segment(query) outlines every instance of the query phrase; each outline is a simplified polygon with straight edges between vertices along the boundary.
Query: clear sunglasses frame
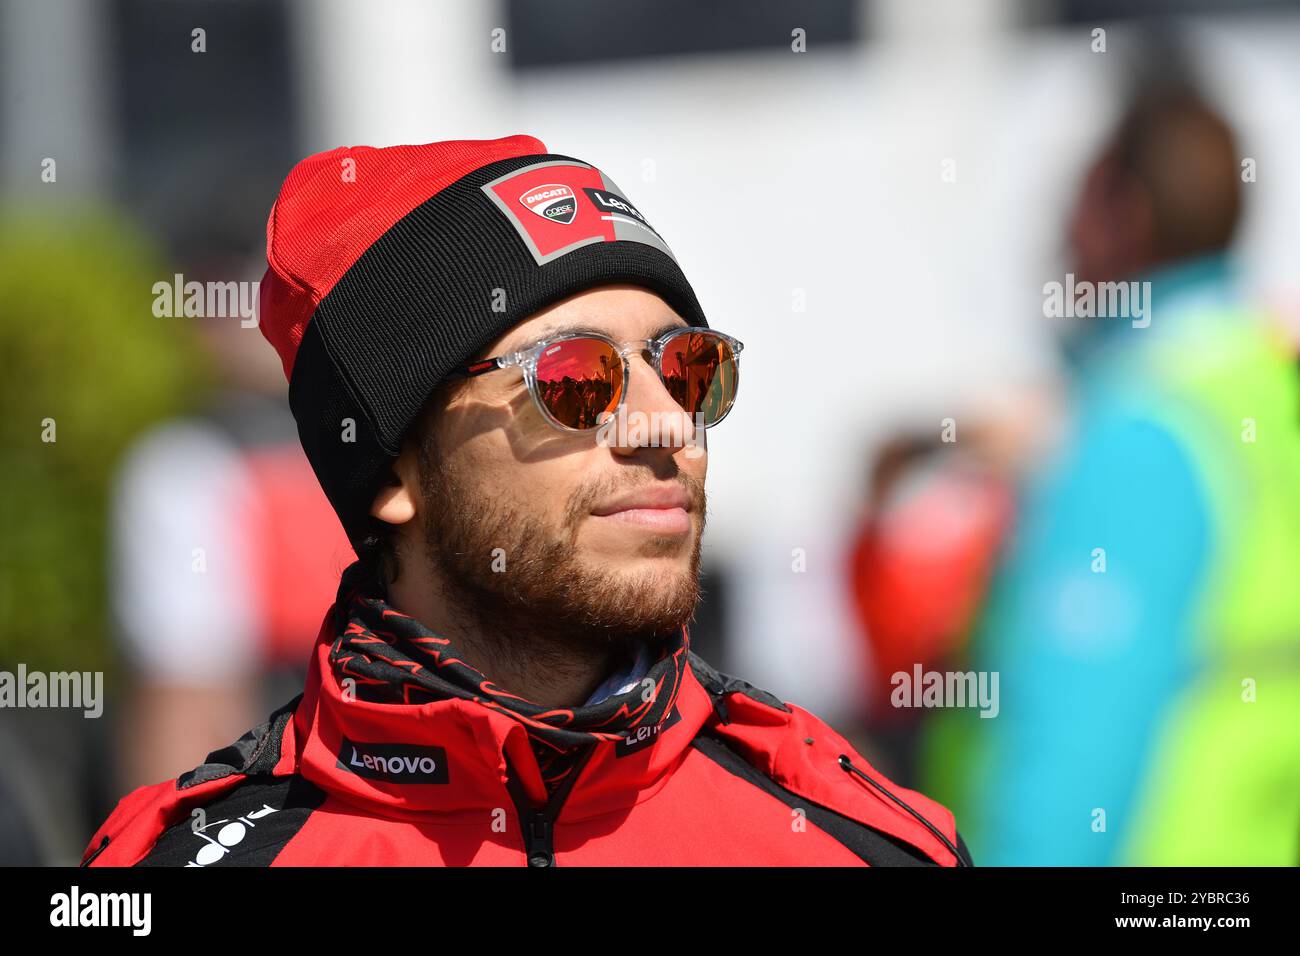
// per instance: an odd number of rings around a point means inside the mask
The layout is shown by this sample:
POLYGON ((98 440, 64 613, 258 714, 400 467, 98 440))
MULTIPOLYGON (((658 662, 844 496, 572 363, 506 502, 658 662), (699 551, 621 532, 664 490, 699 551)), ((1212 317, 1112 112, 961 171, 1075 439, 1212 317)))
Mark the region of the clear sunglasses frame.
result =
POLYGON ((725 419, 734 406, 739 384, 739 357, 744 345, 738 339, 716 330, 694 326, 683 326, 668 331, 653 339, 638 339, 619 342, 601 333, 585 331, 566 332, 545 338, 516 351, 478 361, 454 370, 451 374, 462 377, 475 377, 502 369, 517 367, 523 371, 525 383, 535 405, 549 425, 561 431, 577 433, 591 432, 600 427, 576 428, 561 423, 547 408, 541 396, 536 373, 538 362, 546 349, 558 343, 578 339, 598 340, 609 345, 619 354, 622 363, 623 385, 614 414, 621 414, 626 402, 631 369, 628 356, 649 351, 651 366, 662 383, 661 357, 666 346, 678 336, 686 334, 701 334, 719 339, 730 347, 735 385, 731 402, 725 412, 714 421, 701 427, 711 428, 725 419))

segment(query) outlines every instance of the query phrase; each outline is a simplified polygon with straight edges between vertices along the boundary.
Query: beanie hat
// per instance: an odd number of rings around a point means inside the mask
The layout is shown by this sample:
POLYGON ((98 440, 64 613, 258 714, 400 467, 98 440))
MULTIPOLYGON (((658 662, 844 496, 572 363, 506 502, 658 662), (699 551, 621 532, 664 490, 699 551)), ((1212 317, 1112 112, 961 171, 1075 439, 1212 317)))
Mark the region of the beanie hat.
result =
POLYGON ((260 286, 259 325, 282 360, 289 386, 289 400, 306 456, 355 547, 371 529, 369 510, 386 472, 429 395, 452 370, 473 360, 482 349, 528 315, 584 289, 608 283, 634 283, 657 293, 692 326, 708 326, 695 295, 666 243, 619 187, 599 169, 569 156, 550 154, 539 139, 520 134, 495 140, 469 140, 386 147, 343 147, 309 157, 292 168, 271 211, 267 228, 268 269, 260 286))

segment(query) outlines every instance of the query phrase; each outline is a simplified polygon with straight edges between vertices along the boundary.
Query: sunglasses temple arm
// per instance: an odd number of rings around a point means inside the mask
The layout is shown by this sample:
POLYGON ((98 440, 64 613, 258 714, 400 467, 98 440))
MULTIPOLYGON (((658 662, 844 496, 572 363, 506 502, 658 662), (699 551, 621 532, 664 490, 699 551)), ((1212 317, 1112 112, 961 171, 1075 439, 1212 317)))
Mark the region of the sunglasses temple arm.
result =
POLYGON ((448 377, 461 377, 466 378, 478 376, 494 370, 500 367, 498 358, 493 357, 454 369, 447 373, 448 377))

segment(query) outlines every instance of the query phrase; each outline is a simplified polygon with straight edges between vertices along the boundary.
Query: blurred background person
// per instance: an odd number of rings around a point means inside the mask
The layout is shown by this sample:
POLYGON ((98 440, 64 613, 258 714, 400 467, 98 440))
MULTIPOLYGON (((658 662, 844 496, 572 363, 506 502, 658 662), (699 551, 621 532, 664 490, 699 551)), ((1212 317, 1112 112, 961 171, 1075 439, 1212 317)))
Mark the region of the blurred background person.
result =
POLYGON ((881 748, 898 779, 916 780, 915 756, 928 711, 893 706, 894 676, 901 673, 910 679, 917 665, 924 671, 947 670, 961 663, 972 623, 980 607, 1013 512, 1015 475, 974 428, 961 442, 944 442, 940 434, 904 433, 886 443, 872 462, 868 497, 850 555, 849 582, 861 637, 865 640, 863 718, 869 737, 881 748))
POLYGON ((1068 341, 1075 400, 1066 441, 1028 483, 1017 528, 974 642, 972 667, 1000 672, 1001 708, 996 720, 949 712, 930 759, 937 775, 965 775, 953 784, 974 855, 985 864, 1295 864, 1300 862, 1300 588, 1300 379, 1294 357, 1270 317, 1241 295, 1228 251, 1241 215, 1243 158, 1228 120, 1203 97, 1175 48, 1148 45, 1123 117, 1084 179, 1069 227, 1074 283, 1150 282, 1146 318, 1114 313, 1079 319, 1068 341))
MULTIPOLYGON (((196 752, 217 750, 234 740, 299 691, 324 608, 332 602, 340 571, 353 560, 352 551, 300 447, 278 360, 267 352, 256 324, 237 314, 202 317, 198 336, 216 380, 195 413, 162 422, 143 434, 125 454, 111 499, 113 630, 131 687, 118 741, 121 792, 192 769, 196 752)), ((215 252, 182 273, 188 282, 224 281, 251 271, 215 252)))

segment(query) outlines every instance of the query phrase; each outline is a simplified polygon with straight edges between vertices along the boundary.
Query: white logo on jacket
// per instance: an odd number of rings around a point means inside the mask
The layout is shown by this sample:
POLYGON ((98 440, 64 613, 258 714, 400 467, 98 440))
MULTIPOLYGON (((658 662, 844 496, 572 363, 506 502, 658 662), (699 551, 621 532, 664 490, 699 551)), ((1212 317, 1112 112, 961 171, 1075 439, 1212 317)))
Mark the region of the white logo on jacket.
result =
POLYGON ((191 831, 206 842, 198 851, 194 860, 186 864, 187 867, 204 867, 220 861, 236 846, 243 841, 249 829, 257 827, 252 821, 257 820, 277 811, 264 803, 263 808, 232 820, 227 819, 219 820, 191 831), (215 838, 207 835, 204 831, 218 826, 222 827, 217 832, 215 838))

